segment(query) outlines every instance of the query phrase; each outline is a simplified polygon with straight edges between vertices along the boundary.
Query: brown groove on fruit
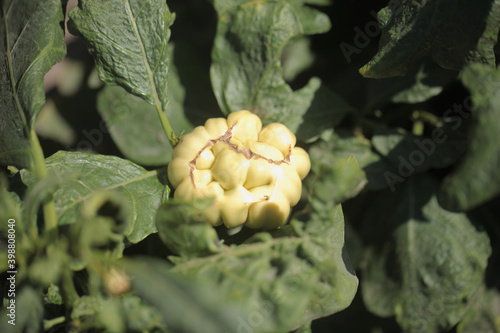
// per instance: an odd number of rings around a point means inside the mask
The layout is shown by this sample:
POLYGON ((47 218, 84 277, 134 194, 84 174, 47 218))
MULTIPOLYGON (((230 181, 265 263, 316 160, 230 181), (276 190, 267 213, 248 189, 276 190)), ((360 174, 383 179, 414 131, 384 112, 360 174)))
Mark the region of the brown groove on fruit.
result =
POLYGON ((237 122, 236 120, 231 127, 230 126, 223 135, 216 139, 210 139, 205 146, 200 149, 193 159, 189 162, 189 166, 190 170, 189 173, 192 184, 196 189, 196 185, 194 179, 194 171, 196 168, 196 164, 197 160, 205 149, 214 145, 218 142, 222 142, 228 145, 230 149, 236 152, 244 155, 247 160, 254 159, 263 159, 271 164, 280 165, 284 163, 290 164, 290 159, 292 148, 289 144, 288 153, 283 160, 276 161, 261 155, 253 152, 248 148, 242 150, 238 149, 236 144, 231 143, 230 140, 232 137, 232 131, 237 122))

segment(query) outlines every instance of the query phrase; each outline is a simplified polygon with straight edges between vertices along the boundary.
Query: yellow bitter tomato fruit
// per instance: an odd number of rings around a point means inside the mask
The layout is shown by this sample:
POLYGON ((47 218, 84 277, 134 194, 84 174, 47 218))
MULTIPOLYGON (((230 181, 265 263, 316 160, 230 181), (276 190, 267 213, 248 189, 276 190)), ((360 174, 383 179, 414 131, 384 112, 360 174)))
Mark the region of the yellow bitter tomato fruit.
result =
POLYGON ((302 189, 302 181, 310 170, 310 161, 307 152, 299 147, 295 147, 296 137, 284 124, 273 123, 262 128, 262 123, 259 117, 249 111, 243 110, 229 114, 228 119, 220 118, 212 118, 206 121, 204 126, 199 126, 183 137, 173 151, 173 159, 168 167, 168 175, 170 183, 175 189, 174 197, 189 200, 197 198, 213 197, 214 201, 204 212, 205 218, 214 225, 225 224, 229 229, 243 225, 252 228, 275 229, 285 223, 292 207, 298 203, 302 189))

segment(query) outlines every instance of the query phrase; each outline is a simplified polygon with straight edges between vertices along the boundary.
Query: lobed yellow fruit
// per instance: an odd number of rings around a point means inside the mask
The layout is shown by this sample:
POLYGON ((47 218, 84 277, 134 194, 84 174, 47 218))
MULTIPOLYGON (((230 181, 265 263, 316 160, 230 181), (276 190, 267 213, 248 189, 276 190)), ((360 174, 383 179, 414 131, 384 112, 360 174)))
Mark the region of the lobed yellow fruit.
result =
POLYGON ((308 154, 303 148, 295 147, 296 137, 284 124, 273 123, 262 128, 262 123, 259 117, 249 111, 243 110, 229 114, 228 119, 220 118, 211 118, 202 126, 198 126, 190 133, 184 136, 173 151, 173 159, 168 168, 168 176, 171 184, 175 189, 174 197, 189 200, 196 198, 214 197, 212 204, 203 212, 208 221, 214 225, 224 224, 230 229, 244 224, 250 228, 277 229, 286 222, 292 207, 298 203, 302 190, 302 181, 308 174, 311 166, 308 154))

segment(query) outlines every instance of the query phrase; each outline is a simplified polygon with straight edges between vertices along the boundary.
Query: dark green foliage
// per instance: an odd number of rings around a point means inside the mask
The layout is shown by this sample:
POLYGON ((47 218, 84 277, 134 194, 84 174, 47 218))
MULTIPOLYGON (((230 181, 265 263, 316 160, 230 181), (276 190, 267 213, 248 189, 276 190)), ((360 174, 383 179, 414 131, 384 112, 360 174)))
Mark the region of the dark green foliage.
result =
POLYGON ((500 22, 500 3, 495 0, 413 0, 407 1, 251 0, 82 0, 69 13, 69 31, 81 39, 70 45, 55 86, 50 86, 47 71, 67 53, 63 40, 65 0, 0 0, 0 266, 3 308, 0 312, 0 332, 315 332, 500 332, 500 204, 499 76, 495 51, 500 22), (173 199, 166 174, 176 137, 213 118, 245 108, 259 115, 264 123, 283 122, 296 134, 298 145, 310 153, 311 171, 303 183, 302 197, 286 224, 277 230, 233 230, 208 224, 200 212, 212 199, 187 201, 173 199), (16 268, 16 327, 8 323, 8 275, 16 268), (16 250, 14 267, 7 260, 8 222, 15 219, 16 250))

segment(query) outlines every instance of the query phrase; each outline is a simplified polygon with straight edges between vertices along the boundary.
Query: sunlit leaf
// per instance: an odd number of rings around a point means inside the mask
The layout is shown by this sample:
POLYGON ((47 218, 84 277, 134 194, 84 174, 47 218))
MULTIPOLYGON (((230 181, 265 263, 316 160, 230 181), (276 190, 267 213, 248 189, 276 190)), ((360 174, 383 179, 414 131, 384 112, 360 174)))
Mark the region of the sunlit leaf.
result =
MULTIPOLYGON (((110 191, 117 192, 121 197, 124 204, 128 209, 126 216, 128 229, 124 233, 130 242, 136 243, 157 230, 154 221, 157 209, 160 204, 166 187, 159 180, 158 171, 149 171, 129 161, 112 156, 96 155, 81 153, 61 151, 46 159, 46 164, 50 174, 59 177, 71 176, 69 180, 63 182, 59 188, 54 192, 54 197, 59 225, 76 223, 81 210, 81 205, 87 202, 90 197, 97 192, 104 191, 110 191)), ((23 181, 30 186, 34 183, 33 176, 26 171, 23 176, 23 181)))
POLYGON ((88 44, 88 48, 95 60, 101 80, 106 83, 120 85, 130 92, 165 110, 167 105, 167 80, 169 55, 167 43, 170 37, 169 27, 173 23, 175 15, 170 12, 165 1, 159 0, 146 1, 136 0, 87 0, 79 2, 79 6, 69 13, 71 19, 69 27, 72 32, 82 35, 88 44))
POLYGON ((0 116, 0 164, 8 164, 20 167, 30 167, 31 161, 30 144, 29 139, 31 129, 39 112, 45 103, 45 93, 43 83, 44 75, 54 64, 62 59, 66 52, 63 38, 64 34, 61 24, 64 18, 60 0, 6 0, 1 2, 0 7, 0 116))

